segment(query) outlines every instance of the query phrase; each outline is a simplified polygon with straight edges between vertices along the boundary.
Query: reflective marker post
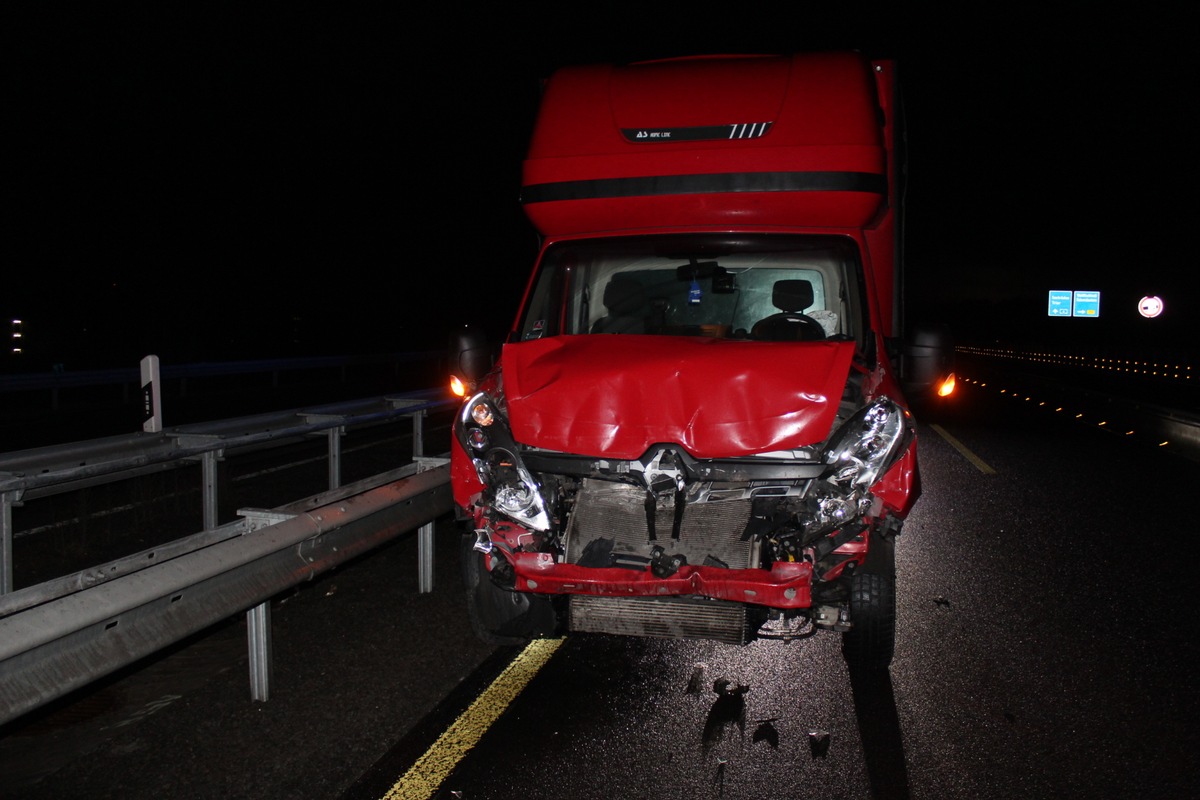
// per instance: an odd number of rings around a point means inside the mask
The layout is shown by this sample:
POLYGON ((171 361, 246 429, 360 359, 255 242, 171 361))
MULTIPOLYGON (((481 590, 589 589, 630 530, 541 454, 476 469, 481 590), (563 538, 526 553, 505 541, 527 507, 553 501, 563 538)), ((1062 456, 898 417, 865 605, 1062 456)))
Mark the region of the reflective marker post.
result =
POLYGON ((159 358, 155 355, 150 355, 143 358, 140 364, 140 369, 143 409, 143 432, 160 432, 162 428, 162 420, 160 386, 160 369, 159 358))

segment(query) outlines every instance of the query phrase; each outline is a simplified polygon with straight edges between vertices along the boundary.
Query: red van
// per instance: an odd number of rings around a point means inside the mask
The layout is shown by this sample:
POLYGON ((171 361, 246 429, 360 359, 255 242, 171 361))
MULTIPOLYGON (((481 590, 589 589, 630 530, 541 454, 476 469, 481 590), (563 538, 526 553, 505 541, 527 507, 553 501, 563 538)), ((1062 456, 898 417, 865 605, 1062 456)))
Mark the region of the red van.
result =
POLYGON ((464 523, 469 616, 476 633, 490 643, 511 643, 574 632, 746 642, 760 638, 799 639, 823 630, 841 633, 844 655, 854 665, 886 669, 893 657, 895 625, 894 544, 920 492, 913 419, 903 393, 926 393, 945 370, 949 345, 933 331, 914 334, 906 361, 900 357, 897 118, 894 63, 838 52, 789 55, 692 57, 622 65, 565 67, 547 79, 524 167, 521 202, 543 240, 521 307, 497 359, 469 328, 452 337, 452 352, 465 399, 455 420, 451 464, 454 497, 464 523))

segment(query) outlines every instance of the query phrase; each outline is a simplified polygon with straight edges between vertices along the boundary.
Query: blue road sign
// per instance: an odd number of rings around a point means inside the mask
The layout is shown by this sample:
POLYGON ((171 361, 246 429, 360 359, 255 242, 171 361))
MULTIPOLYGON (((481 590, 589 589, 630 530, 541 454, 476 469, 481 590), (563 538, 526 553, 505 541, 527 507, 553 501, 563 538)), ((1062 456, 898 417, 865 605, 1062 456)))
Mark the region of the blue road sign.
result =
POLYGON ((1078 317, 1098 317, 1100 313, 1100 291, 1075 291, 1073 298, 1073 316, 1078 317))
POLYGON ((1072 312, 1072 292, 1068 290, 1049 290, 1048 315, 1054 317, 1058 316, 1067 317, 1071 316, 1072 312))

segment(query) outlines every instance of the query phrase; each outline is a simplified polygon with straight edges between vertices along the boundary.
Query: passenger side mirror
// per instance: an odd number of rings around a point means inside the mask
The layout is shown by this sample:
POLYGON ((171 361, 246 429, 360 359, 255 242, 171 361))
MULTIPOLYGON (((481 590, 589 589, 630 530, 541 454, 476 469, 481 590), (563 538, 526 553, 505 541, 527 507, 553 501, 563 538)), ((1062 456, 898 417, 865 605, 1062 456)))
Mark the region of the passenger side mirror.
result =
POLYGON ((914 328, 904 340, 899 367, 903 391, 908 399, 915 402, 935 396, 945 396, 953 391, 954 371, 954 344, 950 329, 944 325, 921 325, 914 328))

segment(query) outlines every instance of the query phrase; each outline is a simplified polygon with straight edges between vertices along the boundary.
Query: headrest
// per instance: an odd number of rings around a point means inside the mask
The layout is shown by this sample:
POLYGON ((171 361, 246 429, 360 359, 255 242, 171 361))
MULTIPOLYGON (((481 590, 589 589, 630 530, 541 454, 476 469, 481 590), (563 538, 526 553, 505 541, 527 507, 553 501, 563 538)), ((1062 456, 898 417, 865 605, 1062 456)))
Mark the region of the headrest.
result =
POLYGON ((800 312, 812 305, 814 300, 813 286, 810 281, 801 279, 777 280, 773 286, 772 302, 775 307, 785 312, 800 312))
POLYGON ((603 303, 612 315, 627 315, 634 314, 644 309, 646 303, 644 288, 636 279, 616 277, 609 281, 604 292, 603 303))

